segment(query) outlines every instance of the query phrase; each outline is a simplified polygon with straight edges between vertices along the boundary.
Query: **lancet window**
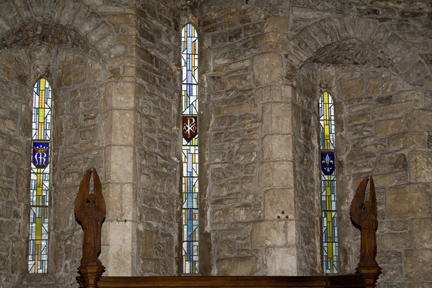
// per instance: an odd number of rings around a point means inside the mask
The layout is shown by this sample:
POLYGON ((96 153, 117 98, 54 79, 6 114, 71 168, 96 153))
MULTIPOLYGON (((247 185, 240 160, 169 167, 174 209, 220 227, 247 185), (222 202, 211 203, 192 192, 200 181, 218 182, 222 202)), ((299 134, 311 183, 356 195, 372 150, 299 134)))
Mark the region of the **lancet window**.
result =
POLYGON ((320 118, 320 127, 321 131, 320 135, 321 165, 322 211, 322 227, 323 255, 324 273, 337 273, 339 269, 338 236, 337 217, 336 194, 336 180, 335 137, 335 124, 334 103, 332 97, 327 91, 321 95, 319 104, 320 118))
POLYGON ((186 24, 182 30, 182 115, 182 123, 183 143, 182 147, 183 155, 183 169, 182 194, 183 200, 182 213, 182 222, 183 228, 182 243, 183 273, 199 273, 199 229, 198 225, 199 211, 199 202, 198 179, 199 172, 198 159, 198 65, 198 36, 195 27, 191 24, 186 24))
POLYGON ((51 87, 47 80, 42 78, 37 81, 34 86, 33 95, 32 130, 31 180, 30 181, 30 198, 29 245, 28 268, 29 273, 47 273, 48 260, 49 216, 49 201, 50 179, 50 155, 51 121, 51 87))

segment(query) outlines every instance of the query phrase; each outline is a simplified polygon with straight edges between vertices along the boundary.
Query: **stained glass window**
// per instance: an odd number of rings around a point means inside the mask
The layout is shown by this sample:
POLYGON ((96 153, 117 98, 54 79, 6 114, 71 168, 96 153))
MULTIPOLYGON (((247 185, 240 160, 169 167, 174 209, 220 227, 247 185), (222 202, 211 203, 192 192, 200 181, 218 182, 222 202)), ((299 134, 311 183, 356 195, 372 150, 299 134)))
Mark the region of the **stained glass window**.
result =
POLYGON ((183 273, 198 273, 199 269, 199 241, 198 225, 199 213, 198 174, 199 176, 198 165, 198 44, 197 33, 193 25, 187 23, 182 30, 182 95, 183 121, 182 125, 183 135, 183 144, 182 148, 183 154, 183 183, 182 187, 183 204, 182 208, 183 214, 183 236, 182 240, 183 252, 183 273))
POLYGON ((335 147, 335 129, 334 106, 333 100, 331 96, 328 92, 324 92, 321 96, 319 105, 321 133, 320 132, 321 167, 322 208, 323 246, 323 261, 325 273, 337 273, 339 269, 338 246, 337 212, 336 201, 336 184, 335 147))
POLYGON ((47 273, 48 251, 48 228, 49 210, 48 205, 49 201, 50 175, 50 153, 49 142, 51 134, 51 88, 48 82, 43 78, 35 82, 33 96, 32 131, 32 151, 30 190, 30 207, 29 248, 28 269, 29 273, 47 273))

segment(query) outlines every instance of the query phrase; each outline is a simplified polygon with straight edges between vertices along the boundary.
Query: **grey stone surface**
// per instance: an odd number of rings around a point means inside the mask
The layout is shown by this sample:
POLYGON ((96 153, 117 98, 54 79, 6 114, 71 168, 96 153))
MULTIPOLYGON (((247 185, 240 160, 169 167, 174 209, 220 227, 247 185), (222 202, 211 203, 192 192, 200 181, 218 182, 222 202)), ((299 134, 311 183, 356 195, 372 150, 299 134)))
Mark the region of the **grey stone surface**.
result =
POLYGON ((200 173, 201 274, 206 275, 314 275, 322 272, 321 253, 318 96, 324 91, 329 91, 336 101, 336 160, 341 273, 353 273, 358 260, 359 234, 351 225, 348 210, 355 187, 366 174, 373 174, 377 188, 379 217, 378 263, 384 268, 378 287, 429 287, 431 281, 427 268, 432 258, 429 245, 431 212, 431 85, 432 43, 429 36, 432 7, 427 1, 261 1, 226 0, 214 1, 131 1, 125 0, 39 1, 5 0, 0 5, 0 231, 0 281, 4 287, 74 287, 82 236, 74 217, 72 207, 78 183, 84 171, 93 165, 100 172, 108 207, 101 258, 109 275, 175 275, 180 273, 181 173, 180 115, 181 72, 181 26, 191 21, 198 27, 200 46, 200 173), (26 273, 27 229, 32 86, 39 77, 46 77, 53 86, 52 197, 49 273, 39 278, 26 273))

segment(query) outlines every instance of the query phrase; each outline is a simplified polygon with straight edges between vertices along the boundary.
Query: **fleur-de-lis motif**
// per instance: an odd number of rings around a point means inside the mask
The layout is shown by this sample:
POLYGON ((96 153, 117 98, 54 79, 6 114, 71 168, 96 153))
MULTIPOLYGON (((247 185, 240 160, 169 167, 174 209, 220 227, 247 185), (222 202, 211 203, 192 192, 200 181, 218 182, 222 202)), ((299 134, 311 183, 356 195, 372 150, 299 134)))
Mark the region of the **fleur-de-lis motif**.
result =
POLYGON ((324 155, 326 156, 325 157, 322 161, 322 168, 324 173, 328 175, 332 173, 334 168, 334 160, 331 158, 329 153, 328 153, 324 155))

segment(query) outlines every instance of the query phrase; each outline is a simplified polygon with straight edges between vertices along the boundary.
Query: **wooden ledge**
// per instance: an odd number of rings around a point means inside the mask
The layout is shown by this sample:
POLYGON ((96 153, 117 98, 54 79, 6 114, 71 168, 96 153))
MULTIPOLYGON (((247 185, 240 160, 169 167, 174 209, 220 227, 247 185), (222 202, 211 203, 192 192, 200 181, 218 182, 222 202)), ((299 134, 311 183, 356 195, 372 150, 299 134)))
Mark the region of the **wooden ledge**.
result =
POLYGON ((353 274, 348 275, 326 276, 175 276, 161 277, 157 276, 141 277, 114 277, 102 276, 98 284, 98 288, 131 287, 182 287, 186 288, 195 287, 329 287, 333 288, 352 287, 365 287, 365 280, 361 275, 353 274))

